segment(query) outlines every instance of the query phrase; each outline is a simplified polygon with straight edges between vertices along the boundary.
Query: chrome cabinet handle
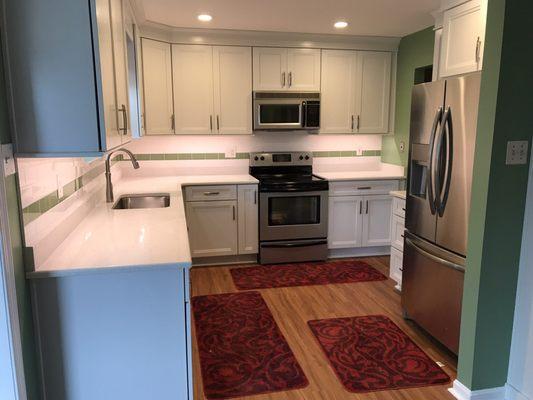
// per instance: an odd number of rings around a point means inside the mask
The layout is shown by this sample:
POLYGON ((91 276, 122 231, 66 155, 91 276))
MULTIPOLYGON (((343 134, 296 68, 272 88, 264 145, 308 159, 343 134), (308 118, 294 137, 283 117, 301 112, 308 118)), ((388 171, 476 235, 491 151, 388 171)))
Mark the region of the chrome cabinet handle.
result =
POLYGON ((291 87, 292 85, 292 76, 293 76, 292 72, 289 72, 288 79, 288 86, 291 87))
POLYGON ((359 214, 362 214, 362 201, 360 201, 359 214))
POLYGON ((366 186, 364 187, 358 187, 355 189, 360 190, 370 190, 373 188, 370 186, 366 186))
POLYGON ((284 71, 282 74, 282 87, 285 87, 286 83, 286 74, 284 71))
POLYGON ((478 35, 476 43, 475 58, 476 63, 478 63, 480 60, 480 55, 481 41, 479 36, 478 35))
POLYGON ((123 128, 119 128, 119 132, 120 130, 124 132, 123 135, 127 135, 128 128, 127 115, 127 110, 125 105, 123 103, 120 108, 119 111, 122 112, 123 124, 123 128))
POLYGON ((236 220, 236 208, 233 204, 232 208, 233 210, 233 220, 236 220))
POLYGON ((211 114, 210 116, 210 129, 212 133, 213 130, 213 118, 211 114))
POLYGON ((171 130, 175 131, 175 116, 176 115, 172 114, 171 119, 171 130))
POLYGON ((254 204, 257 204, 257 191, 254 191, 254 204))
POLYGON ((211 196, 218 195, 221 193, 219 192, 204 192, 202 193, 206 196, 211 196))
POLYGON ((366 214, 370 213, 369 212, 369 202, 367 199, 366 204, 366 214))
POLYGON ((352 115, 351 118, 351 129, 353 132, 355 124, 354 119, 354 115, 352 115))
POLYGON ((219 115, 216 116, 217 131, 219 132, 220 130, 220 126, 219 115))
POLYGON ((360 127, 360 115, 358 115, 357 118, 357 131, 359 131, 360 127))

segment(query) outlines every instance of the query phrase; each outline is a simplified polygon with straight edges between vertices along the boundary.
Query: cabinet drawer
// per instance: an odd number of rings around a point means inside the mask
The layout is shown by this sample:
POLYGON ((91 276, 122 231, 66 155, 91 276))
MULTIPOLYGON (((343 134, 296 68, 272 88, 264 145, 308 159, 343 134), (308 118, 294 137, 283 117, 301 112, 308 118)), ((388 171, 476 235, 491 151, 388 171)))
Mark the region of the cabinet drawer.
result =
POLYGON ((227 200, 237 200, 237 185, 210 185, 208 186, 189 186, 185 188, 185 201, 204 201, 227 200))
POLYGON ((352 181, 330 182, 330 196, 366 195, 385 194, 398 189, 398 180, 383 180, 381 181, 352 181))
POLYGON ((405 213, 406 201, 407 200, 395 197, 393 199, 393 214, 399 217, 404 218, 405 218, 405 213))
POLYGON ((391 248, 390 265, 390 272, 389 274, 391 279, 395 280, 401 288, 402 279, 403 267, 403 253, 395 248, 391 248))
POLYGON ((391 246, 403 252, 404 238, 405 224, 405 220, 397 215, 393 215, 392 220, 392 230, 391 234, 392 240, 391 246))

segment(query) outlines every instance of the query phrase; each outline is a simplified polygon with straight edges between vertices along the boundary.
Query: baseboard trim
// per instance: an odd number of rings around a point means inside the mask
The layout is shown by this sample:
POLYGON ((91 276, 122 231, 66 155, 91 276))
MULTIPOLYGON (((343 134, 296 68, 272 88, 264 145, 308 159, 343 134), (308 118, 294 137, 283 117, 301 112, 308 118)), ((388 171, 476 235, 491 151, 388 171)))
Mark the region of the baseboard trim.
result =
POLYGON ((479 390, 472 391, 460 382, 458 380, 454 380, 452 388, 448 389, 451 394, 458 400, 505 400, 505 395, 506 391, 505 387, 501 387, 479 390))
POLYGON ((390 255, 391 246, 380 246, 376 247, 359 248, 337 249, 329 249, 329 258, 343 258, 360 257, 379 256, 390 255))
POLYGON ((506 392, 505 399, 508 400, 532 400, 531 397, 525 395, 519 391, 514 387, 508 383, 507 383, 505 389, 506 387, 506 392))

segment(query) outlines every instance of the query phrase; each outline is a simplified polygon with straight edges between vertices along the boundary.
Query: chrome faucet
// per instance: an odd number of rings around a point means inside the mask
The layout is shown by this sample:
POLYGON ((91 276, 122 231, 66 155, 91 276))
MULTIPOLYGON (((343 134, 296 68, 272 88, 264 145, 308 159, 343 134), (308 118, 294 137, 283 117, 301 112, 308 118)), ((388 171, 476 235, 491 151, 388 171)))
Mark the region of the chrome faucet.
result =
POLYGON ((110 160, 113 154, 117 152, 123 152, 129 155, 134 169, 138 169, 140 167, 137 160, 132 152, 124 148, 120 148, 109 153, 107 156, 105 164, 106 189, 106 202, 111 203, 114 201, 113 188, 111 176, 110 165, 110 160))

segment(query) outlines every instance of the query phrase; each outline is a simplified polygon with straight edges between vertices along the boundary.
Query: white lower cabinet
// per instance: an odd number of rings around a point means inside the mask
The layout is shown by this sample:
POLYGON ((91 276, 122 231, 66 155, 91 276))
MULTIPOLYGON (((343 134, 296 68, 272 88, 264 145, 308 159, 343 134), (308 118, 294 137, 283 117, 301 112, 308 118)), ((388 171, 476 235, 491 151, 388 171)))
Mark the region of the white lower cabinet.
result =
POLYGON ((393 197, 392 204, 392 216, 391 235, 392 239, 391 244, 390 273, 390 277, 397 282, 396 289, 401 290, 402 281, 403 259, 404 238, 405 226, 405 206, 406 202, 405 199, 397 197, 393 197))
POLYGON ((185 188, 186 214, 191 254, 192 258, 222 256, 231 256, 243 254, 256 254, 258 250, 258 220, 257 185, 241 185, 237 186, 233 185, 212 185, 208 186, 193 186, 185 188))
POLYGON ((391 242, 391 207, 392 199, 388 192, 398 188, 398 181, 352 181, 334 182, 330 184, 328 231, 328 249, 351 249, 390 246, 391 242), (362 193, 374 193, 367 195, 362 193))
POLYGON ((397 289, 401 289, 402 280, 403 262, 403 253, 397 249, 391 246, 390 267, 390 278, 397 282, 397 289))

